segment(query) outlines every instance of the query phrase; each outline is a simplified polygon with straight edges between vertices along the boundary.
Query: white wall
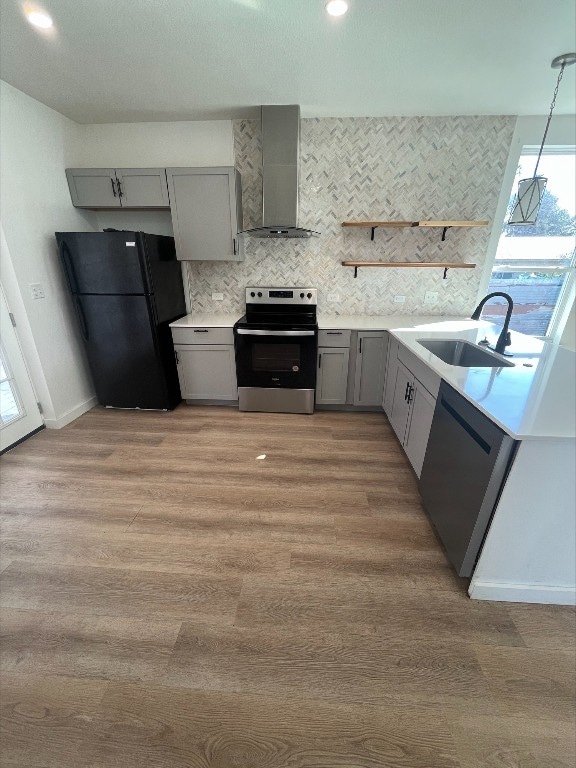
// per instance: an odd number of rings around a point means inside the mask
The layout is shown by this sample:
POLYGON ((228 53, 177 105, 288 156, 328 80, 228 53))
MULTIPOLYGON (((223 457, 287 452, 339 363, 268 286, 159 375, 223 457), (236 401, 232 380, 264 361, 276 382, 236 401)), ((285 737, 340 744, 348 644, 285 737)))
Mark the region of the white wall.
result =
POLYGON ((80 212, 72 207, 64 172, 66 148, 75 142, 76 124, 2 81, 0 87, 0 200, 5 238, 44 379, 44 385, 31 365, 31 373, 37 394, 48 389, 50 402, 45 403, 47 426, 60 426, 93 404, 93 387, 73 315, 64 276, 58 258, 54 234, 58 230, 92 231, 95 227, 95 217, 88 212, 80 212), (31 300, 30 283, 41 283, 47 296, 41 300, 31 300))
POLYGON ((67 167, 128 167, 204 166, 230 166, 234 164, 234 150, 232 122, 228 120, 217 121, 102 124, 76 126, 75 140, 69 143, 66 155, 67 167))
POLYGON ((559 440, 539 440, 522 441, 498 504, 470 585, 470 596, 477 599, 544 603, 572 604, 576 603, 576 531, 574 471, 576 464, 576 443, 573 439, 559 440), (550 487, 554 489, 553 498, 550 494, 550 487))

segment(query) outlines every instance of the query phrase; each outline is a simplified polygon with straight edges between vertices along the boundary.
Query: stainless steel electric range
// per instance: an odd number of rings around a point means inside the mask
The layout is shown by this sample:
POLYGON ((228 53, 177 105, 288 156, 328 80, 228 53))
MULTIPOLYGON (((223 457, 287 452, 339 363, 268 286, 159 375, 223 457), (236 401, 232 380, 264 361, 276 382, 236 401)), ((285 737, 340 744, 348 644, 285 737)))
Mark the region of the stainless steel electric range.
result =
POLYGON ((235 351, 239 401, 239 409, 245 411, 282 412, 291 413, 312 413, 314 409, 318 338, 317 311, 317 290, 312 288, 274 288, 252 287, 246 289, 246 314, 234 326, 235 351))

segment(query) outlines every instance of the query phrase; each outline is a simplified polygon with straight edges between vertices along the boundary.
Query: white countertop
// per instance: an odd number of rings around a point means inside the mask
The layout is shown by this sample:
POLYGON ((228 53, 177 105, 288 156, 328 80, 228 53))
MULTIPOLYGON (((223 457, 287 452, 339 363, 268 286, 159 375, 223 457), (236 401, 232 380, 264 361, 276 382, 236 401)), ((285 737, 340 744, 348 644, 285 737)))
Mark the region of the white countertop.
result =
POLYGON ((345 329, 365 331, 378 330, 390 330, 394 328, 409 327, 426 323, 431 323, 446 319, 445 317, 433 316, 419 316, 401 315, 391 316, 369 315, 330 315, 318 313, 318 325, 321 330, 336 329, 345 329))
POLYGON ((170 327, 174 328, 191 327, 209 327, 232 328, 236 322, 240 318, 240 314, 211 314, 191 313, 171 323, 170 327))
MULTIPOLYGON (((515 367, 491 368, 463 368, 445 363, 418 343, 419 338, 444 338, 465 339, 475 344, 486 336, 494 345, 501 328, 490 323, 460 318, 440 318, 436 316, 371 316, 325 315, 320 312, 318 319, 319 329, 388 330, 445 381, 515 439, 522 439, 543 437, 572 438, 576 437, 576 352, 511 331, 512 345, 505 350, 514 354, 509 360, 515 367)), ((172 323, 170 327, 209 327, 232 328, 240 314, 210 314, 192 313, 172 323)))
MULTIPOLYGON (((345 315, 333 316, 320 313, 318 317, 319 328, 323 330, 336 329, 365 330, 388 330, 400 327, 410 327, 443 319, 436 316, 365 316, 361 315, 355 316, 345 315)), ((214 314, 192 313, 170 324, 170 327, 221 327, 232 328, 242 314, 214 314)))
POLYGON ((445 363, 418 343, 418 339, 450 338, 467 340, 475 344, 486 336, 494 344, 500 332, 499 326, 482 321, 451 319, 421 324, 415 327, 410 323, 405 327, 391 329, 391 333, 451 386, 515 439, 546 437, 563 438, 574 438, 576 434, 576 353, 548 342, 544 342, 523 334, 511 332, 512 344, 505 351, 514 355, 504 359, 514 363, 514 367, 490 368, 463 368, 445 363))

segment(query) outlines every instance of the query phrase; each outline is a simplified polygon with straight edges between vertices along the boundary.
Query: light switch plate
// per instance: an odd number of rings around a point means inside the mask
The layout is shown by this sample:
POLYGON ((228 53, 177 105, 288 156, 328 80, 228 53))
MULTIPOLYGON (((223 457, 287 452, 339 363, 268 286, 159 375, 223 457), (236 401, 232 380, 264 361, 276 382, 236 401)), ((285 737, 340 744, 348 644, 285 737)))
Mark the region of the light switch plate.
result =
POLYGON ((340 301, 340 297, 338 293, 328 293, 327 296, 327 301, 330 302, 338 302, 340 301))
POLYGON ((432 305, 437 303, 438 299, 438 293, 434 291, 426 291, 424 301, 425 304, 432 305))
POLYGON ((41 299, 45 298, 45 293, 42 284, 38 283, 30 284, 31 295, 33 299, 41 299))
POLYGON ((212 295, 212 300, 217 301, 223 301, 224 299, 224 294, 222 293, 213 292, 212 295))
POLYGON ((404 295, 394 295, 393 301, 395 302, 393 303, 405 303, 406 299, 406 296, 404 295))

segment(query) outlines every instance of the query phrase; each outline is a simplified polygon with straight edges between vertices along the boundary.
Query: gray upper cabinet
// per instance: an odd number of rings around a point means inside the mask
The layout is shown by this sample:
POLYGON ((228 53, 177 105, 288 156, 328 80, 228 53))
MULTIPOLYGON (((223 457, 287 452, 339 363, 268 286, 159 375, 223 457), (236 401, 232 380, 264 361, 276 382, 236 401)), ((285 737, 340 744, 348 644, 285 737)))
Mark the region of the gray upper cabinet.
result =
POLYGON ((94 209, 108 209, 117 208, 132 209, 161 208, 168 209, 170 205, 166 179, 165 168, 139 169, 113 169, 73 168, 66 171, 72 202, 75 207, 94 209))
POLYGON ((153 168, 151 169, 116 169, 117 188, 119 186, 121 204, 122 208, 169 208, 170 204, 167 185, 165 168, 153 168))
POLYGON ((213 168, 166 168, 170 199, 172 219, 178 260, 238 261, 242 260, 238 232, 242 225, 242 216, 240 174, 232 167, 217 167, 213 168))
POLYGON ((72 202, 75 207, 88 208, 120 208, 121 204, 116 185, 115 169, 101 169, 83 168, 81 169, 66 169, 66 174, 70 191, 72 202))

